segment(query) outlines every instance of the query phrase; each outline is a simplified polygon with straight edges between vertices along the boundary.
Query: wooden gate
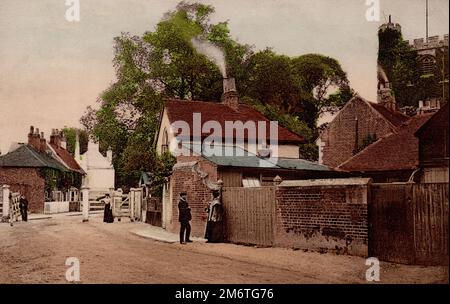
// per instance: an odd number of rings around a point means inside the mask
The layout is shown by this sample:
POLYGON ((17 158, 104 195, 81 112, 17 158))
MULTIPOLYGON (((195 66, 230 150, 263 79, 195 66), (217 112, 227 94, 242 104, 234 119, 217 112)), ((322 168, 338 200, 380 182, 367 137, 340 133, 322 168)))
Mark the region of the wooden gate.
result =
POLYGON ((408 264, 413 263, 415 257, 411 254, 414 250, 413 227, 411 209, 411 202, 410 189, 413 185, 399 184, 372 184, 371 189, 371 200, 368 207, 369 227, 369 256, 376 257, 380 260, 408 264))
POLYGON ((434 183, 430 184, 421 184, 413 186, 413 204, 414 228, 415 250, 415 262, 419 264, 441 264, 444 262, 448 263, 448 215, 448 190, 448 183, 434 183))
POLYGON ((11 193, 10 198, 10 202, 9 209, 10 207, 9 213, 10 225, 12 226, 14 221, 18 221, 19 216, 21 215, 20 210, 19 203, 20 205, 20 193, 11 193))
POLYGON ((369 225, 369 255, 386 261, 409 264, 421 264, 428 265, 448 263, 448 183, 434 184, 415 184, 400 183, 396 184, 371 184, 371 199, 368 207, 369 225))
POLYGON ((141 188, 130 188, 129 199, 130 204, 129 202, 130 217, 132 221, 140 221, 142 218, 142 208, 143 192, 141 188))
POLYGON ((111 196, 112 212, 114 217, 119 219, 123 217, 130 217, 130 210, 129 197, 125 195, 122 194, 124 193, 121 190, 117 191, 111 191, 110 196, 111 196))
POLYGON ((260 187, 254 188, 230 187, 223 189, 223 195, 222 197, 224 209, 225 233, 225 240, 233 243, 246 244, 250 244, 262 246, 271 246, 274 244, 275 224, 275 191, 274 187, 260 187))

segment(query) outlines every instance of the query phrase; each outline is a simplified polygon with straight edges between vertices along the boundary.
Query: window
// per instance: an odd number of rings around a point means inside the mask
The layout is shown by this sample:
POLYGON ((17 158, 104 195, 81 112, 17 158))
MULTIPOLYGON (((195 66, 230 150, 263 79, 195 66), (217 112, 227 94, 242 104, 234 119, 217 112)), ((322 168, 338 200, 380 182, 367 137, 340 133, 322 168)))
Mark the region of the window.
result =
POLYGON ((242 180, 243 187, 261 187, 261 184, 259 179, 255 177, 247 177, 242 180))
POLYGON ((168 151, 168 142, 169 142, 167 129, 164 129, 163 134, 162 140, 161 153, 164 153, 168 151))

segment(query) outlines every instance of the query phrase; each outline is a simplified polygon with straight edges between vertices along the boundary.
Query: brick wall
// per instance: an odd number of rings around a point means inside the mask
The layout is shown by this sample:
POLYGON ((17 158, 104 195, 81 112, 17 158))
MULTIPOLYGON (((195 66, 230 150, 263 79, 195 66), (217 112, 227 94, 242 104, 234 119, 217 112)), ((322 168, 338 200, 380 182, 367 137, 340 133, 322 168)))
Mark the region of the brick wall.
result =
POLYGON ((44 184, 44 180, 39 173, 39 169, 29 168, 18 168, 0 167, 0 184, 6 184, 10 186, 10 192, 19 192, 22 194, 24 194, 29 202, 29 211, 36 213, 42 213, 44 210, 44 199, 45 201, 44 192, 45 191, 44 184))
MULTIPOLYGON (((192 170, 192 166, 185 166, 174 169, 170 182, 172 189, 172 222, 166 227, 169 231, 178 233, 179 229, 178 214, 178 204, 179 194, 182 192, 187 192, 187 198, 189 205, 191 208, 192 219, 191 223, 192 229, 191 235, 198 237, 204 237, 206 222, 206 214, 205 209, 208 203, 211 199, 211 190, 205 185, 204 181, 198 173, 192 170)), ((215 182, 217 178, 217 168, 215 165, 208 161, 199 157, 192 156, 178 159, 178 163, 185 163, 194 161, 198 162, 197 168, 203 172, 207 173, 209 180, 215 182)))
POLYGON ((367 256, 368 235, 367 214, 367 185, 342 185, 338 186, 286 187, 281 186, 277 187, 275 195, 277 204, 276 219, 275 246, 293 247, 350 254, 363 256, 367 256))
POLYGON ((338 114, 321 136, 321 140, 326 143, 323 149, 323 164, 333 167, 340 165, 354 155, 353 153, 357 144, 362 142, 367 135, 371 134, 375 134, 378 139, 392 132, 392 128, 390 124, 364 101, 358 98, 354 98, 338 114), (358 133, 358 138, 355 137, 358 133))

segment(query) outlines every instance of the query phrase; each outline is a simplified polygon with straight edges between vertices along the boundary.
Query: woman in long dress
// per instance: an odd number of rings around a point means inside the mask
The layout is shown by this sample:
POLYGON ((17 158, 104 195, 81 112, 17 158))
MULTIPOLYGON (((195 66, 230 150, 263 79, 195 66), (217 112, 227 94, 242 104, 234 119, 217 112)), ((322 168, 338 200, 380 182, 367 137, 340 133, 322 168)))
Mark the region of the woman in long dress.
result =
POLYGON ((109 194, 106 194, 104 199, 103 200, 104 204, 105 203, 104 211, 104 215, 103 222, 108 223, 113 223, 114 221, 114 219, 112 211, 111 200, 109 194))
POLYGON ((210 201, 206 210, 208 214, 207 219, 207 223, 205 237, 210 243, 215 242, 223 242, 223 210, 220 195, 220 191, 215 190, 212 194, 213 194, 213 198, 211 202, 210 201))

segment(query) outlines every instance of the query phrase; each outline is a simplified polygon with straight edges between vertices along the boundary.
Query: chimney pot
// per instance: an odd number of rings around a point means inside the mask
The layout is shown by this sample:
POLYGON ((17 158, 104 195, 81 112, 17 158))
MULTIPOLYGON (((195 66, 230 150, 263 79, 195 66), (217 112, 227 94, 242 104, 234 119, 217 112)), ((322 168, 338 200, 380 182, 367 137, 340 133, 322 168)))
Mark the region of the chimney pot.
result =
POLYGON ((223 103, 231 108, 236 111, 239 107, 239 97, 237 93, 235 82, 235 78, 224 78, 223 81, 223 86, 224 94, 223 92, 222 99, 223 103))

